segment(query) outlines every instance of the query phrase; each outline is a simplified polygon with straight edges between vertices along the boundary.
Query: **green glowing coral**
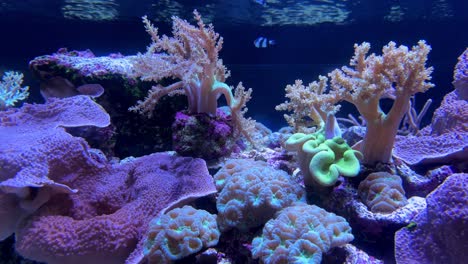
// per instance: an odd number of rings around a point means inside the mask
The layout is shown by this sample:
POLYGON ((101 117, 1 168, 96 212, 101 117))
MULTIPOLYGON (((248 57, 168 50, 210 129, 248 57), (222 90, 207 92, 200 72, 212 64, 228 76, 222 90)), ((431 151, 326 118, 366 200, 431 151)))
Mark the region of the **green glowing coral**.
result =
POLYGON ((177 260, 199 251, 204 247, 214 246, 219 242, 220 233, 217 224, 216 215, 213 215, 204 210, 198 210, 190 206, 174 209, 159 217, 155 218, 151 221, 149 231, 144 246, 144 253, 147 263, 157 263, 159 264, 172 263, 177 260))
POLYGON ((322 133, 318 132, 313 134, 295 133, 285 143, 285 148, 290 151, 297 151, 300 168, 304 176, 304 181, 306 186, 313 186, 317 183, 323 186, 332 186, 337 180, 340 175, 348 177, 353 177, 359 174, 360 164, 359 160, 363 155, 358 151, 353 150, 341 137, 335 137, 331 139, 326 139, 322 133))
POLYGON ((335 247, 343 246, 354 239, 351 228, 347 221, 342 217, 326 211, 318 206, 301 203, 297 203, 280 211, 275 218, 268 221, 265 225, 260 236, 254 238, 252 242, 252 254, 255 259, 261 259, 262 263, 303 263, 316 264, 321 263, 322 255, 335 247))

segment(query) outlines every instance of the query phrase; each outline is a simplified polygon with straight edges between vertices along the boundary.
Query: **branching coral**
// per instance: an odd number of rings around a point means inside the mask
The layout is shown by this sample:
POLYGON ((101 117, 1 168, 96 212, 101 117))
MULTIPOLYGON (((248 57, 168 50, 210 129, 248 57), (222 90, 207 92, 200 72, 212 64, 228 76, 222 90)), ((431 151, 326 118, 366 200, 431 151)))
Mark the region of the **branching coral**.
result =
POLYGON ((305 115, 302 110, 312 109, 309 116, 313 118, 319 116, 316 121, 318 124, 325 114, 316 115, 317 107, 316 102, 321 103, 320 108, 330 112, 330 105, 334 105, 343 100, 354 104, 366 122, 367 131, 360 148, 364 158, 363 163, 371 164, 390 161, 393 145, 401 120, 409 109, 411 96, 419 92, 424 92, 435 85, 427 81, 431 79, 432 67, 426 68, 427 57, 431 47, 423 41, 419 41, 417 45, 410 50, 404 45, 397 47, 394 41, 383 47, 383 54, 379 56, 374 54, 368 55, 370 44, 365 42, 359 45, 354 45, 355 53, 350 62, 350 67, 344 67, 335 70, 328 74, 330 78, 330 91, 326 93, 326 77, 320 77, 320 83, 311 84, 306 91, 300 82, 289 90, 287 97, 295 99, 278 108, 299 111, 293 115, 301 118, 305 115), (380 101, 384 97, 395 101, 387 114, 380 107, 380 101))
POLYGON ((366 133, 361 150, 364 156, 364 162, 370 164, 378 162, 389 162, 395 138, 400 122, 409 108, 411 96, 419 92, 424 92, 435 85, 426 81, 431 80, 432 67, 427 68, 425 66, 430 48, 424 41, 420 41, 410 50, 405 46, 396 47, 396 43, 392 42, 383 47, 383 54, 379 56, 372 54, 366 56, 370 49, 370 43, 355 45, 355 54, 350 63, 353 68, 345 67, 330 72, 332 93, 343 100, 353 103, 366 121, 366 133), (392 107, 386 115, 379 106, 381 98, 390 98, 394 100, 392 107))
POLYGON ((3 110, 14 105, 17 102, 25 99, 29 96, 28 87, 29 86, 21 87, 23 80, 23 74, 21 73, 10 71, 4 72, 4 74, 0 83, 0 110, 3 110))
POLYGON ((328 114, 334 114, 339 110, 339 106, 333 105, 322 99, 325 97, 333 96, 326 93, 328 78, 323 76, 319 76, 319 82, 315 81, 304 87, 302 80, 296 80, 294 85, 287 85, 285 89, 286 93, 286 96, 289 100, 275 107, 275 109, 279 111, 292 111, 292 114, 285 114, 284 116, 289 125, 294 128, 296 132, 310 132, 306 129, 311 126, 315 126, 320 129, 324 127, 328 114))
POLYGON ((215 116, 218 98, 223 94, 226 99, 227 103, 231 110, 233 119, 237 128, 246 135, 246 131, 253 127, 252 121, 244 118, 246 102, 251 98, 251 89, 246 90, 240 82, 233 95, 233 88, 224 83, 230 74, 218 56, 224 40, 215 32, 212 24, 205 26, 199 13, 195 9, 194 16, 198 26, 193 26, 186 21, 173 16, 173 37, 159 36, 158 31, 151 23, 147 17, 142 17, 146 30, 152 38, 152 43, 145 54, 140 54, 135 58, 134 75, 145 81, 153 81, 159 84, 152 87, 144 101, 140 101, 129 110, 146 114, 151 117, 154 107, 162 96, 169 95, 183 94, 187 96, 189 113, 205 113, 215 116), (177 80, 166 86, 160 84, 161 80, 170 78, 177 80))

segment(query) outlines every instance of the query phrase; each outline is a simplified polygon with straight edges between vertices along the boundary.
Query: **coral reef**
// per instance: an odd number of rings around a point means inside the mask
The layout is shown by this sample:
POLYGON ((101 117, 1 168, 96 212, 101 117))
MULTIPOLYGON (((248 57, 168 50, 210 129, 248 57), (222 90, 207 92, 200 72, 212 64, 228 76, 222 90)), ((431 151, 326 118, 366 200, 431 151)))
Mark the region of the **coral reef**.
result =
POLYGON ((161 35, 146 16, 142 21, 152 41, 144 54, 124 56, 120 53, 97 57, 90 50, 72 51, 61 49, 53 54, 35 58, 28 64, 41 86, 28 101, 46 100, 43 104, 24 104, 19 108, 11 107, 29 94, 28 87, 22 87, 22 74, 6 72, 0 87, 0 262, 92 263, 204 263, 412 263, 456 263, 467 257, 467 199, 468 141, 467 68, 468 49, 459 57, 453 76, 454 91, 446 94, 428 126, 421 129, 425 112, 432 111, 430 98, 421 108, 414 95, 434 87, 430 81, 433 68, 426 66, 431 47, 422 40, 411 48, 390 42, 383 47, 381 55, 370 53, 370 43, 356 44, 349 65, 336 69, 305 86, 301 80, 286 86, 286 101, 275 109, 289 112, 284 117, 290 126, 274 132, 264 125, 244 117, 252 92, 240 83, 235 89, 226 82, 230 74, 220 57, 224 39, 194 10, 195 25, 173 15, 171 36, 161 35), (347 102, 358 109, 360 116, 336 117, 340 110, 347 110, 347 102))
POLYGON ((218 243, 220 234, 217 226, 216 215, 213 215, 203 210, 198 210, 190 206, 185 206, 181 208, 176 208, 167 212, 163 215, 153 219, 149 224, 150 225, 145 243, 145 249, 144 254, 148 262, 161 264, 168 263, 177 260, 194 253, 198 252, 204 247, 214 246, 218 243))

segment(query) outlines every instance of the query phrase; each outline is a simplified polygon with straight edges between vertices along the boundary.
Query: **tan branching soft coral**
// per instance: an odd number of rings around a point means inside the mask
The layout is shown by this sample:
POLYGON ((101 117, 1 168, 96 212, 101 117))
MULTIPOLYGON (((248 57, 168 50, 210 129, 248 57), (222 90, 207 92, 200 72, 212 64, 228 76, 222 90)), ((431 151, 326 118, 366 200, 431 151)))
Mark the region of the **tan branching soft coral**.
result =
POLYGON ((369 54, 370 44, 365 42, 359 45, 355 44, 355 53, 350 62, 350 67, 344 67, 335 70, 328 74, 330 81, 329 91, 327 91, 327 77, 319 76, 319 82, 310 83, 308 87, 304 87, 301 81, 296 81, 295 85, 286 87, 287 95, 290 101, 278 106, 277 110, 286 110, 295 112, 286 118, 292 127, 299 127, 303 125, 299 120, 306 118, 310 118, 321 127, 325 117, 335 113, 337 109, 335 105, 341 101, 346 101, 354 104, 365 121, 367 130, 365 137, 359 148, 364 157, 363 163, 372 165, 378 162, 390 162, 395 137, 402 119, 410 108, 410 97, 419 92, 424 92, 435 85, 427 81, 431 80, 432 67, 426 68, 427 57, 431 48, 423 40, 411 49, 402 45, 398 47, 392 42, 382 48, 382 55, 369 54), (394 100, 391 108, 387 114, 380 107, 380 99, 388 98, 394 100))
POLYGON ((130 108, 129 110, 151 116, 156 104, 165 95, 172 96, 178 94, 183 94, 187 96, 189 113, 206 113, 215 117, 217 106, 217 100, 222 94, 226 98, 227 104, 231 110, 236 129, 248 137, 247 131, 254 126, 253 120, 242 117, 246 110, 245 106, 251 97, 252 89, 245 89, 240 82, 233 95, 233 87, 228 86, 224 81, 229 77, 230 73, 223 64, 218 55, 222 47, 223 41, 219 34, 215 32, 212 24, 205 25, 199 13, 195 9, 194 16, 198 26, 191 25, 188 21, 173 16, 173 37, 161 36, 146 16, 142 18, 146 29, 151 37, 152 41, 145 54, 138 54, 134 61, 134 75, 144 81, 152 81, 158 83, 149 92, 147 97, 142 101, 138 101, 136 105, 130 108), (166 86, 160 85, 161 80, 167 81, 172 79, 176 81, 166 86))
POLYGON ((386 172, 375 172, 377 173, 372 173, 364 180, 359 184, 358 191, 359 195, 363 201, 373 213, 391 213, 395 210, 408 204, 402 184, 402 181, 400 177, 386 172))
POLYGON ((409 108, 411 96, 419 92, 424 92, 435 85, 427 81, 431 79, 432 67, 426 68, 427 57, 431 48, 422 40, 410 50, 404 45, 397 47, 394 41, 383 47, 383 53, 380 57, 374 54, 367 55, 370 49, 370 43, 355 44, 355 54, 350 63, 351 68, 346 66, 335 70, 330 73, 332 94, 335 94, 337 98, 347 101, 355 105, 360 113, 366 121, 366 133, 360 149, 364 156, 363 163, 371 164, 390 161, 393 146, 400 122, 409 108), (380 100, 384 98, 389 98, 394 100, 393 104, 388 113, 384 113, 380 106, 380 100))
POLYGON ((308 130, 312 126, 316 127, 319 129, 323 128, 329 112, 333 114, 339 110, 339 106, 323 101, 324 97, 334 96, 324 92, 327 90, 328 77, 319 76, 319 82, 315 81, 304 87, 302 80, 296 80, 293 85, 287 85, 285 89, 286 93, 286 98, 290 99, 274 108, 278 111, 286 111, 293 112, 290 114, 285 114, 284 117, 290 126, 293 127, 296 132, 314 132, 308 130))

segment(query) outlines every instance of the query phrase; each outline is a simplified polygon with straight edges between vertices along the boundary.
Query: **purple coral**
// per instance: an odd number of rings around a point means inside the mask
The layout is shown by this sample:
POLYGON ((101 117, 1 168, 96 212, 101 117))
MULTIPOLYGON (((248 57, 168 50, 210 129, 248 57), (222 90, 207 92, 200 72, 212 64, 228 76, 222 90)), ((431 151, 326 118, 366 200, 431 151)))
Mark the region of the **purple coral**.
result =
POLYGON ((454 79, 453 84, 457 93, 460 98, 464 100, 468 100, 468 48, 467 48, 458 59, 458 62, 455 67, 453 79, 454 79))
POLYGON ((105 126, 110 123, 109 117, 101 107, 85 96, 75 96, 63 99, 52 98, 45 105, 31 105, 27 104, 20 109, 11 109, 0 113, 0 167, 0 240, 16 232, 16 250, 23 256, 34 260, 54 263, 137 263, 143 256, 143 236, 152 217, 172 206, 176 206, 195 198, 215 193, 216 189, 204 161, 199 159, 177 157, 167 153, 159 153, 135 159, 125 160, 118 164, 111 164, 95 150, 90 149, 85 140, 69 135, 63 127, 71 127, 87 125, 105 126))
POLYGON ((461 263, 460 261, 468 258, 468 247, 466 243, 468 240, 468 210, 466 205, 468 204, 468 174, 454 174, 446 179, 442 184, 427 197, 427 208, 416 216, 413 220, 413 226, 400 229, 395 235, 395 255, 397 263, 461 263))
POLYGON ((177 113, 172 127, 173 135, 173 149, 179 154, 183 156, 200 157, 209 160, 215 160, 219 158, 228 156, 233 150, 235 146, 234 136, 234 131, 230 117, 226 113, 217 108, 216 116, 212 117, 205 113, 191 114, 185 111, 177 113))

